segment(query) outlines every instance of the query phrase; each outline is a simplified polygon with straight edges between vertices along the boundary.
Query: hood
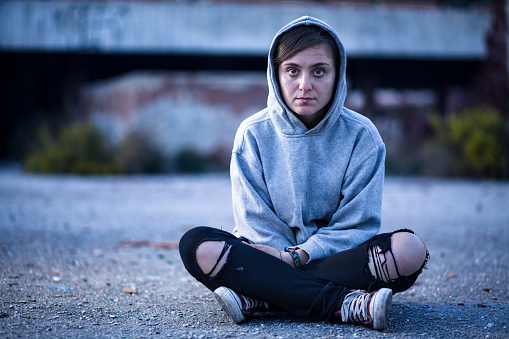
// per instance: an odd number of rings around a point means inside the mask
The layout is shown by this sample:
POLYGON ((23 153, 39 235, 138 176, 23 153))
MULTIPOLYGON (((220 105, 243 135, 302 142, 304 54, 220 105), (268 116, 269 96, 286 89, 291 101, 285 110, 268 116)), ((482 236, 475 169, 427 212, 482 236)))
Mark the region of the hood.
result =
POLYGON ((338 35, 333 28, 321 20, 308 16, 304 16, 284 26, 275 36, 271 44, 268 57, 268 68, 267 73, 269 92, 267 104, 271 118, 277 129, 281 133, 289 135, 309 135, 322 133, 330 126, 334 124, 341 113, 347 93, 346 78, 346 54, 342 43, 338 35), (281 35, 290 29, 299 26, 313 26, 313 25, 321 28, 328 32, 333 38, 339 51, 340 59, 340 66, 337 74, 338 78, 337 86, 331 106, 322 120, 317 126, 310 130, 305 126, 285 104, 279 88, 276 76, 277 72, 273 67, 272 61, 275 51, 275 47, 278 40, 281 35))

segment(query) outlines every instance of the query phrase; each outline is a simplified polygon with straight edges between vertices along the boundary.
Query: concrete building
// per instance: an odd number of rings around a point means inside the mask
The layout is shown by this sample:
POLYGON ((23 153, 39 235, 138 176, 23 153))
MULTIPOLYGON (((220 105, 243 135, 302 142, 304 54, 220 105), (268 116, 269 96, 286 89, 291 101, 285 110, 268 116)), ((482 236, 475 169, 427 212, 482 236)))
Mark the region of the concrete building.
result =
POLYGON ((490 11, 486 8, 478 7, 458 8, 431 6, 434 1, 407 1, 407 6, 361 5, 363 1, 344 3, 343 1, 326 3, 297 1, 276 2, 154 1, 141 2, 123 1, 4 1, 0 6, 0 50, 7 51, 120 54, 211 55, 255 56, 262 57, 266 55, 268 45, 279 28, 286 23, 303 15, 311 15, 322 19, 332 25, 341 36, 349 55, 354 58, 395 58, 461 60, 480 60, 486 55, 485 36, 490 24, 490 11), (428 6, 411 6, 412 3, 430 3, 428 6))
MULTIPOLYGON (((347 68, 351 90, 349 100, 354 107, 373 117, 387 92, 375 92, 378 88, 404 90, 434 90, 434 92, 406 93, 406 98, 414 96, 416 101, 445 101, 443 94, 469 84, 487 55, 486 36, 491 24, 491 8, 484 6, 446 6, 440 1, 338 1, 19 1, 0 2, 0 68, 3 75, 1 108, 4 113, 0 157, 13 153, 6 136, 12 134, 10 128, 15 125, 15 137, 20 138, 24 128, 19 122, 43 111, 45 115, 64 111, 64 116, 86 114, 103 127, 108 129, 117 141, 144 116, 153 116, 155 111, 170 113, 160 101, 146 102, 140 99, 149 86, 165 98, 168 107, 180 107, 177 112, 203 112, 193 117, 202 125, 218 131, 216 136, 200 134, 187 145, 208 151, 219 148, 228 148, 224 140, 230 140, 239 121, 264 106, 263 75, 266 65, 265 57, 273 35, 286 23, 303 15, 315 16, 329 23, 338 31, 346 47, 349 64, 347 68), (239 110, 228 104, 238 93, 234 90, 214 104, 188 95, 182 100, 182 91, 175 90, 175 83, 182 83, 181 71, 199 73, 196 87, 207 93, 218 85, 231 88, 232 84, 249 83, 256 88, 249 104, 239 110), (104 110, 104 93, 121 93, 118 98, 126 98, 122 88, 130 93, 133 105, 126 109, 121 101, 110 111, 104 110), (208 120, 207 104, 211 112, 221 118, 208 120), (233 117, 225 131, 224 117, 233 117), (196 102, 201 108, 189 108, 189 102, 196 102), (210 127, 214 120, 224 128, 210 127), (202 71, 216 71, 210 78, 202 71), (159 84, 167 90, 162 92, 155 84, 159 84)), ((177 131, 166 131, 173 139, 158 138, 161 145, 172 145, 167 151, 183 146, 177 141, 190 138, 189 132, 177 123, 177 131), (175 137, 175 133, 182 133, 185 138, 175 137)))

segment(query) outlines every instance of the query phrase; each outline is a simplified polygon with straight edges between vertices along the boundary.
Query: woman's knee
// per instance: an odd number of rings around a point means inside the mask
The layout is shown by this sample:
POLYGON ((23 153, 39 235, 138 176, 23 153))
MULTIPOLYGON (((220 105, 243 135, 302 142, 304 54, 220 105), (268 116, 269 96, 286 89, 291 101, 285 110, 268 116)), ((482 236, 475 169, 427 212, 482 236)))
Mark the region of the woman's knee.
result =
POLYGON ((385 238, 379 244, 374 244, 370 247, 369 260, 369 267, 371 272, 376 278, 388 283, 395 281, 400 278, 410 276, 420 271, 424 266, 427 259, 427 251, 425 246, 421 239, 410 231, 399 231, 392 234, 389 239, 385 238))
POLYGON ((196 261, 198 266, 203 274, 213 277, 219 272, 226 262, 228 257, 231 246, 224 241, 205 241, 198 246, 196 250, 196 261))
POLYGON ((181 238, 179 242, 179 250, 181 258, 186 267, 192 267, 196 259, 195 252, 197 248, 200 244, 208 239, 213 239, 215 236, 215 229, 208 227, 203 226, 199 226, 191 229, 184 234, 181 238))
POLYGON ((427 250, 422 240, 415 234, 408 232, 397 232, 392 235, 392 250, 395 262, 400 275, 405 276, 409 276, 421 270, 425 263, 427 258, 427 250))
POLYGON ((200 226, 187 231, 180 240, 179 245, 179 252, 184 265, 189 270, 193 270, 196 264, 202 273, 207 275, 214 276, 224 264, 228 255, 230 246, 224 240, 231 235, 215 228, 200 226))

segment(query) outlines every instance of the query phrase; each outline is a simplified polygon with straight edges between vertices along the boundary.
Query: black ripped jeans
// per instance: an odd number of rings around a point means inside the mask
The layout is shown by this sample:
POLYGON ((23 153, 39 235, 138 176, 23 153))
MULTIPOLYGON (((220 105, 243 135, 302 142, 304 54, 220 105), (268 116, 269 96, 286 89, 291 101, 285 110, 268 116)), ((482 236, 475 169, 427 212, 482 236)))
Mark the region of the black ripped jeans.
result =
POLYGON ((377 278, 372 275, 368 266, 369 258, 369 251, 373 251, 378 245, 382 253, 391 252, 391 235, 397 232, 413 232, 409 230, 401 230, 391 233, 379 234, 358 247, 332 255, 328 257, 308 263, 300 268, 295 268, 275 257, 247 245, 230 233, 215 228, 205 227, 197 227, 188 231, 180 240, 179 250, 184 265, 191 275, 212 291, 221 286, 227 287, 247 297, 263 301, 280 307, 297 315, 332 321, 340 321, 333 314, 340 310, 345 296, 353 289, 372 291, 385 287, 392 289, 395 294, 411 287, 426 264, 424 263, 420 270, 410 276, 400 276, 386 284, 382 279, 386 271, 383 262, 378 265, 377 278), (204 274, 197 265, 195 252, 198 246, 205 241, 224 241, 223 256, 228 251, 225 264, 216 275, 204 274))

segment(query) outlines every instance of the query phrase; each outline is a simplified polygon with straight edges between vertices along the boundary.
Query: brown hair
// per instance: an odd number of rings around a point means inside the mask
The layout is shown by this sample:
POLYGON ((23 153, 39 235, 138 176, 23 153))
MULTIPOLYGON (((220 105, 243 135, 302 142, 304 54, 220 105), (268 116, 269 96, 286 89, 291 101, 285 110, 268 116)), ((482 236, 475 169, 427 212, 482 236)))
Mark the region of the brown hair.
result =
POLYGON ((336 71, 339 71, 340 62, 340 58, 337 45, 331 35, 322 28, 315 26, 297 26, 282 34, 277 42, 272 62, 276 73, 279 66, 286 60, 292 57, 301 51, 309 47, 321 44, 326 45, 329 50, 331 58, 335 61, 336 71))

